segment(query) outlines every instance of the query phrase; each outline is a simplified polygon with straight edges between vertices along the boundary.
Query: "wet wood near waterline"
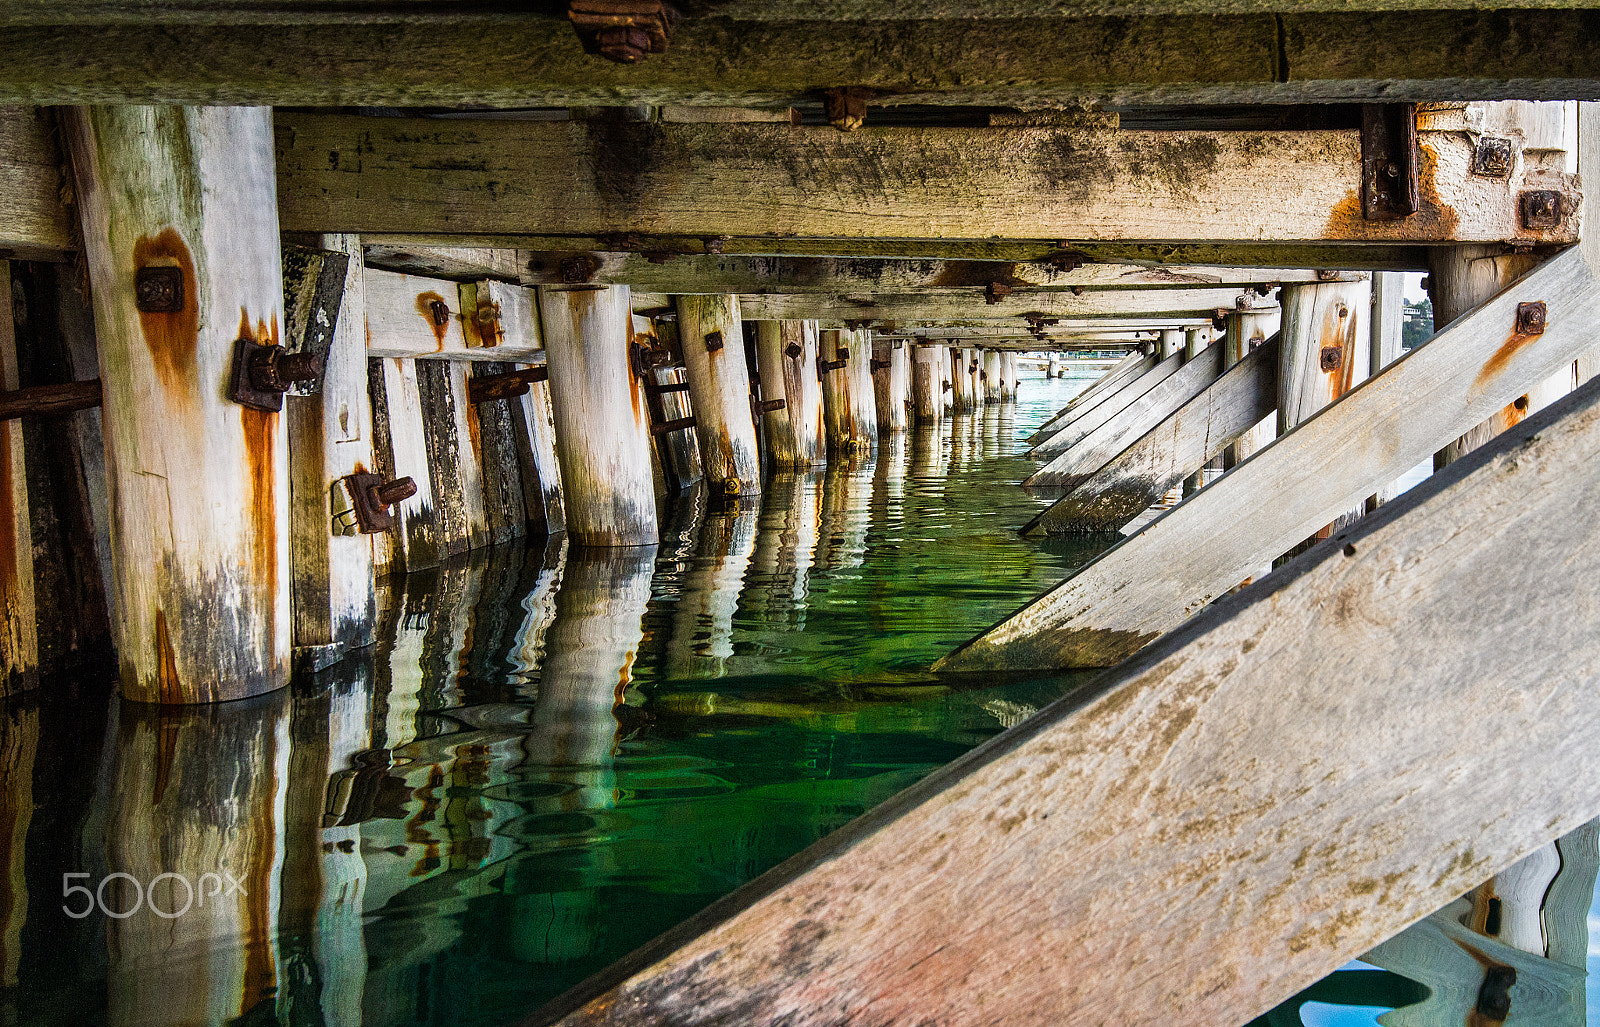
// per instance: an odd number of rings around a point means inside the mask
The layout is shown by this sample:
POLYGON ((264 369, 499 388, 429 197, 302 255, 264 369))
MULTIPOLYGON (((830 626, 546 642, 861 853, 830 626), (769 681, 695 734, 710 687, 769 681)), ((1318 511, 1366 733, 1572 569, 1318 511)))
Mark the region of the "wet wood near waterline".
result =
POLYGON ((761 470, 750 397, 751 387, 741 323, 741 306, 738 297, 693 295, 676 297, 680 346, 687 375, 702 466, 714 492, 730 496, 759 494, 761 487, 761 470))
POLYGON ((66 128, 92 288, 104 394, 102 411, 113 505, 114 629, 125 697, 167 703, 231 700, 272 690, 287 682, 292 632, 289 555, 289 473, 283 417, 241 407, 223 394, 237 338, 278 343, 284 299, 271 148, 271 111, 245 108, 119 108, 75 109, 66 128), (180 268, 183 306, 175 312, 140 312, 134 304, 135 271, 152 265, 180 268))
POLYGON ((875 394, 875 406, 880 437, 887 433, 904 431, 908 423, 908 409, 912 400, 913 372, 910 345, 900 341, 875 341, 873 378, 875 394))
POLYGON ((1551 565, 1575 588, 1600 572, 1600 539, 1592 520, 1569 515, 1600 482, 1600 384, 1593 384, 1253 587, 1221 602, 1176 634, 952 764, 708 909, 535 1015, 530 1024, 596 1025, 753 1023, 830 1024, 853 1016, 888 1025, 925 1023, 1108 1024, 1245 1023, 1495 872, 1600 813, 1600 780, 1573 742, 1600 728, 1589 671, 1600 656, 1593 631, 1570 632, 1573 609, 1550 584, 1551 565), (1422 636, 1442 641, 1419 663, 1407 649, 1422 636), (1153 915, 1184 929, 1150 931, 1153 915), (1369 743, 1375 735, 1389 741, 1380 757, 1369 743))
POLYGON ((436 567, 445 553, 422 417, 422 405, 415 361, 396 358, 368 359, 368 385, 373 418, 374 458, 378 474, 387 480, 410 476, 417 485, 417 492, 394 508, 395 527, 372 537, 375 573, 380 577, 436 567))
POLYGON ((428 457, 429 473, 433 488, 440 543, 446 555, 455 555, 488 545, 492 538, 485 504, 483 458, 474 405, 467 399, 466 365, 454 361, 428 360, 415 362, 421 408, 421 421, 428 457))
MULTIPOLYGON (((491 544, 499 544, 523 537, 527 532, 528 517, 518 444, 518 426, 512 415, 510 402, 498 401, 484 404, 468 404, 467 416, 476 419, 476 440, 481 462, 483 499, 491 544)), ((468 386, 472 377, 484 377, 513 370, 510 364, 475 363, 469 367, 468 386)))
POLYGON ((849 363, 845 368, 851 400, 849 409, 854 420, 853 436, 858 439, 866 439, 874 449, 879 438, 876 410, 876 397, 871 375, 871 361, 873 349, 873 334, 868 328, 842 331, 841 336, 849 353, 849 363))
MULTIPOLYGON (((1023 535, 1117 532, 1183 480, 1185 476, 1218 455, 1233 441, 1272 414, 1277 404, 1278 345, 1276 336, 1253 350, 1199 394, 1190 399, 1023 528, 1023 535)), ((1220 350, 1220 344, 1207 349, 1220 350)))
POLYGON ((1153 390, 1177 374, 1184 365, 1184 358, 1179 354, 1165 359, 1149 358, 1158 361, 1148 371, 1129 381, 1122 387, 1106 394, 1097 402, 1084 406, 1076 413, 1066 417, 1050 436, 1033 446, 1028 455, 1051 460, 1075 446, 1119 413, 1138 407, 1153 390))
POLYGON ((949 671, 1010 667, 1107 666, 1127 657, 1293 546, 1491 412, 1571 362, 1593 343, 1589 328, 1600 315, 1600 287, 1581 250, 1572 249, 1552 259, 1323 411, 1082 569, 1057 588, 936 665, 949 671), (1550 317, 1544 334, 1520 334, 1516 327, 1516 305, 1536 298, 1546 302, 1550 317), (1165 569, 1158 579, 1147 572, 1154 565, 1165 569))
POLYGON ((871 449, 874 437, 862 435, 860 431, 861 420, 853 409, 854 399, 848 365, 852 355, 847 340, 848 332, 836 329, 821 329, 818 334, 819 353, 816 371, 821 381, 824 404, 824 427, 826 446, 830 456, 868 453, 871 449))
POLYGON ((1474 145, 1466 132, 1421 132, 1424 187, 1420 212, 1400 222, 1364 222, 1359 207, 1360 142, 1355 130, 1278 133, 1082 132, 1069 129, 865 129, 855 132, 762 125, 662 125, 638 122, 526 122, 371 118, 277 112, 282 220, 285 230, 441 235, 468 227, 481 234, 514 233, 535 222, 547 233, 589 237, 619 231, 656 235, 882 238, 905 239, 910 231, 938 239, 1037 238, 1187 242, 1565 242, 1577 239, 1577 177, 1518 166, 1508 182, 1470 174, 1474 145), (1548 231, 1524 229, 1518 220, 1517 190, 1557 190, 1572 214, 1548 231), (594 176, 574 179, 559 168, 596 167, 594 176), (898 187, 906 180, 924 184, 914 194, 898 187), (1198 194, 1212 198, 1202 211, 1192 201, 1198 194))
POLYGON ((935 346, 918 346, 913 354, 912 391, 916 424, 923 425, 937 422, 942 415, 942 403, 939 391, 942 380, 938 366, 944 359, 944 348, 935 346))
POLYGON ((1140 397, 1117 411, 1062 450, 1048 463, 1023 481, 1025 487, 1075 488, 1103 469, 1130 446, 1210 387, 1222 374, 1220 348, 1208 347, 1191 359, 1185 359, 1181 353, 1172 358, 1182 362, 1179 368, 1140 397))

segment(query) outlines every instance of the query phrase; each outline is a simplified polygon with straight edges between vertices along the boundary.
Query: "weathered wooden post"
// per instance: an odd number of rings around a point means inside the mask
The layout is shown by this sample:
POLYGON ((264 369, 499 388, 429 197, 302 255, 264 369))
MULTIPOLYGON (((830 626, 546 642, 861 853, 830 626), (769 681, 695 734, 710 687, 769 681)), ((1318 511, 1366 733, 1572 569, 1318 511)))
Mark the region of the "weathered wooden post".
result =
MULTIPOLYGON (((1234 311, 1228 314, 1223 339, 1222 365, 1225 370, 1236 364, 1253 349, 1273 334, 1281 317, 1279 312, 1234 311)), ((1224 452, 1224 468, 1231 468, 1275 438, 1275 420, 1268 418, 1245 434, 1224 452)))
POLYGON ((962 359, 967 383, 966 388, 972 404, 970 409, 975 413, 981 411, 985 402, 985 390, 982 378, 983 359, 981 350, 975 347, 962 348, 962 359))
POLYGON ((558 458, 569 537, 580 546, 629 546, 657 544, 658 532, 650 454, 648 415, 643 385, 632 366, 630 292, 626 285, 600 288, 540 286, 539 305, 547 351, 558 458))
MULTIPOLYGON (((19 420, 0 420, 0 502, 6 504, 0 511, 0 697, 32 687, 38 681, 38 648, 32 538, 22 424, 19 420)), ((19 385, 10 265, 0 263, 0 356, 0 387, 14 391, 19 385)))
POLYGON ((1057 352, 1051 352, 1048 356, 1047 360, 1046 375, 1046 379, 1054 379, 1060 377, 1060 354, 1057 352))
POLYGON ((795 432, 798 456, 802 467, 826 462, 827 447, 823 431, 824 405, 821 381, 817 372, 818 353, 818 327, 815 321, 791 321, 779 321, 783 357, 782 366, 785 381, 787 410, 795 432))
MULTIPOLYGON (((74 109, 66 120, 95 315, 103 388, 103 418, 113 510, 111 539, 116 595, 112 619, 126 698, 161 703, 217 702, 259 694, 285 685, 290 667, 289 476, 285 424, 278 412, 230 400, 236 354, 267 353, 281 341, 283 291, 271 111, 265 108, 123 106, 74 109)), ((239 376, 252 392, 275 376, 270 364, 246 357, 239 376)))
POLYGON ((939 387, 941 399, 941 414, 952 412, 954 405, 954 393, 952 361, 947 347, 941 345, 938 365, 941 382, 939 387))
POLYGON ((790 393, 791 383, 785 367, 793 363, 785 355, 784 324, 800 325, 800 322, 757 321, 757 359, 761 398, 765 401, 784 399, 784 407, 763 414, 760 426, 764 450, 774 469, 789 470, 809 465, 810 455, 803 456, 796 418, 800 405, 790 393))
POLYGON ((714 493, 729 496, 752 495, 760 493, 761 474, 738 300, 736 296, 682 295, 676 298, 680 339, 696 421, 695 428, 705 475, 714 493))
POLYGON ((1185 349, 1185 332, 1179 329, 1162 329, 1160 337, 1160 358, 1164 359, 1176 355, 1185 349))
POLYGON ((375 470, 372 419, 367 379, 366 320, 362 250, 358 235, 322 236, 315 241, 321 250, 346 257, 336 308, 326 311, 315 286, 337 280, 314 253, 290 250, 291 291, 298 296, 308 293, 305 311, 291 325, 303 317, 310 332, 325 331, 330 320, 334 330, 325 352, 320 392, 309 396, 285 397, 290 460, 291 558, 296 661, 304 650, 312 666, 340 658, 344 651, 372 643, 376 616, 372 535, 332 524, 330 497, 342 478, 375 470))
MULTIPOLYGON (((1205 328, 1191 328, 1185 330, 1184 359, 1186 363, 1192 360, 1211 343, 1211 331, 1205 328)), ((1204 485, 1206 472, 1213 464, 1208 463, 1186 478, 1182 485, 1182 495, 1186 497, 1198 491, 1204 485)), ((1216 469, 1221 470, 1220 461, 1216 463, 1216 469)))
POLYGON ((913 355, 912 389, 916 423, 922 425, 938 421, 942 414, 942 403, 939 393, 941 381, 939 366, 942 362, 943 348, 929 345, 918 345, 913 355))
POLYGON ((874 345, 872 374, 875 396, 875 409, 880 437, 886 434, 905 430, 907 423, 906 404, 899 398, 898 391, 899 382, 895 378, 895 347, 903 345, 897 342, 885 341, 874 345))
POLYGON ((984 400, 986 404, 997 403, 1004 399, 1001 389, 1002 375, 1000 351, 989 349, 980 351, 982 355, 980 378, 983 384, 984 400))
POLYGON ((912 347, 906 340, 893 340, 889 351, 891 383, 891 402, 895 403, 902 412, 903 418, 908 421, 910 417, 912 398, 912 347))
POLYGON ((1006 385, 1009 390, 1009 397, 1014 400, 1018 397, 1020 382, 1020 354, 1014 351, 1009 351, 1004 354, 1004 364, 1006 385))
POLYGON ((872 332, 867 329, 855 329, 844 332, 845 345, 850 353, 850 361, 846 368, 849 378, 849 387, 851 394, 851 409, 856 422, 855 429, 858 436, 867 440, 869 449, 875 446, 878 438, 876 406, 876 400, 871 371, 872 349, 872 332))

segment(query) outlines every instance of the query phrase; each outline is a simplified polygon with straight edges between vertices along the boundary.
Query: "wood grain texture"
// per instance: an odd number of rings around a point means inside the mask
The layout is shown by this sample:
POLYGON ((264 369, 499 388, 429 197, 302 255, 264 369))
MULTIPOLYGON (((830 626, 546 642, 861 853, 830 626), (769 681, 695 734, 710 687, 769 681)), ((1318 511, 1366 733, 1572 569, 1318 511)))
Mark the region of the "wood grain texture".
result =
POLYGON ((1284 288, 1282 300, 1278 430, 1281 435, 1343 396, 1368 376, 1371 293, 1370 282, 1298 284, 1284 288))
POLYGON ((970 368, 974 353, 969 347, 951 348, 953 409, 957 413, 971 413, 976 407, 976 390, 974 386, 975 375, 970 368))
POLYGON ((606 234, 939 239, 1031 238, 1144 241, 1569 242, 1577 238, 1580 195, 1574 175, 1520 168, 1507 181, 1470 174, 1473 145, 1467 133, 1422 133, 1422 210, 1403 221, 1364 222, 1359 211, 1359 142, 1355 131, 1273 133, 1083 132, 1072 129, 862 129, 854 132, 764 125, 672 125, 643 122, 526 122, 376 118, 283 113, 278 126, 280 195, 285 230, 406 233, 515 233, 537 223, 547 233, 586 236, 606 234), (1534 232, 1520 227, 1515 194, 1530 187, 1560 191, 1573 212, 1556 229, 1534 232), (568 168, 594 169, 575 178, 568 168))
POLYGON ((1284 552, 1463 431, 1570 362, 1592 342, 1587 328, 1600 313, 1600 289, 1580 250, 1573 249, 1549 261, 1385 370, 1083 568, 1066 582, 940 663, 946 670, 1009 666, 1106 666, 1123 659, 1253 573, 1260 563, 1284 552), (1548 303, 1550 325, 1542 336, 1516 332, 1515 305, 1535 297, 1548 303), (1148 575, 1152 565, 1165 569, 1158 579, 1148 575))
POLYGON ((510 410, 516 435, 521 477, 530 529, 533 534, 551 536, 565 533, 566 527, 559 462, 556 454, 554 420, 548 381, 531 384, 527 393, 513 400, 510 410))
POLYGON ((1219 603, 1181 631, 929 777, 536 1014, 529 1022, 576 1025, 870 1022, 880 1024, 1150 1025, 1244 1023, 1600 811, 1600 783, 1581 741, 1600 724, 1591 696, 1600 656, 1594 632, 1550 631, 1574 615, 1564 591, 1549 588, 1553 565, 1576 586, 1600 571, 1600 529, 1569 511, 1600 483, 1600 383, 1595 383, 1255 586, 1219 603), (1412 658, 1417 637, 1439 639, 1424 662, 1412 658))
MULTIPOLYGON (((787 345, 783 325, 778 321, 763 320, 757 322, 757 360, 761 400, 784 399, 784 409, 764 413, 760 423, 762 449, 766 462, 775 469, 792 470, 810 464, 810 455, 802 458, 796 418, 799 397, 790 398, 788 377, 785 373, 785 363, 789 360, 784 351, 787 345)), ((803 349, 796 359, 803 359, 803 349)))
POLYGON ((875 409, 880 437, 886 434, 906 430, 908 417, 908 402, 911 396, 911 352, 906 343, 899 341, 875 341, 873 355, 875 366, 872 374, 875 394, 875 409))
POLYGON ((1143 314, 1157 318, 1207 315, 1219 308, 1232 308, 1245 293, 1237 285, 1214 288, 1172 289, 1126 289, 1108 288, 1082 291, 1017 289, 992 304, 980 291, 932 292, 905 294, 770 294, 743 297, 746 316, 754 318, 815 319, 829 326, 857 320, 892 321, 929 321, 977 324, 1038 316, 1088 319, 1103 316, 1124 318, 1143 314))
POLYGON ((1159 361, 1136 350, 1124 355, 1119 362, 1104 373, 1087 388, 1075 395, 1071 400, 1027 438, 1029 445, 1035 445, 1051 436, 1063 423, 1066 418, 1073 416, 1089 404, 1103 398, 1107 390, 1121 385, 1154 367, 1159 361))
POLYGON ((48 111, 25 107, 0 107, 0 245, 13 251, 17 257, 49 259, 79 248, 78 232, 71 211, 62 201, 62 169, 65 164, 55 138, 54 124, 48 111))
POLYGON ((846 371, 851 399, 849 407, 855 422, 853 430, 855 438, 868 440, 871 447, 875 449, 879 438, 876 411, 876 397, 871 375, 870 364, 873 348, 873 333, 868 329, 847 330, 841 334, 850 356, 846 371))
POLYGON ((401 358, 434 357, 463 360, 512 361, 526 363, 541 363, 544 357, 530 291, 497 283, 483 283, 482 304, 487 315, 503 308, 506 323, 502 326, 496 316, 479 325, 477 307, 464 317, 462 309, 463 293, 471 303, 479 303, 479 283, 465 283, 373 270, 367 276, 369 355, 401 358))
POLYGON ((290 545, 295 646, 337 645, 348 650, 372 643, 376 617, 372 538, 365 535, 335 535, 331 527, 330 493, 335 481, 347 475, 374 469, 372 417, 367 378, 364 275, 359 240, 352 236, 329 236, 318 241, 321 248, 350 255, 332 339, 325 355, 320 392, 311 396, 285 396, 290 466, 290 545))
POLYGON ((437 567, 445 554, 426 438, 424 434, 422 408, 416 361, 398 358, 368 359, 369 385, 374 421, 374 457, 378 470, 385 478, 411 477, 417 485, 417 493, 394 508, 396 527, 374 538, 375 572, 380 576, 437 567))
POLYGON ((116 600, 112 616, 124 696, 150 702, 209 702, 240 698, 281 687, 288 679, 291 638, 287 440, 282 415, 248 410, 224 398, 236 339, 278 342, 284 298, 271 149, 271 111, 258 108, 124 108, 77 109, 66 128, 92 288, 104 397, 102 411, 112 503, 112 541, 116 600), (142 314, 134 306, 135 271, 158 263, 182 269, 185 306, 176 313, 142 314))
POLYGON ((1181 362, 1177 370, 1133 402, 1118 411, 1062 451, 1022 482, 1027 487, 1075 488, 1103 469, 1129 447, 1192 401, 1214 383, 1222 374, 1220 348, 1208 347, 1191 360, 1186 360, 1180 352, 1168 359, 1181 362))
POLYGON ((1151 358, 1158 360, 1150 370, 1126 383, 1123 387, 1103 396, 1100 401, 1084 407, 1076 414, 1063 419, 1062 423, 1049 437, 1033 446, 1028 455, 1038 458, 1051 459, 1070 449, 1121 412, 1139 406, 1150 392, 1177 374, 1184 364, 1184 358, 1180 354, 1165 359, 1151 358))
MULTIPOLYGON (((34 554, 25 453, 24 425, 18 420, 0 421, 0 697, 37 686, 39 665, 38 630, 35 591, 34 554)), ((12 280, 9 265, 0 266, 0 354, 0 387, 14 391, 20 385, 15 326, 12 315, 12 280)))
POLYGON ((489 545, 492 537, 484 493, 483 455, 475 411, 466 393, 466 365, 456 361, 422 360, 414 362, 421 406, 421 421, 441 547, 448 556, 489 545))
POLYGON ((702 465, 713 490, 725 494, 758 494, 761 488, 761 467, 750 400, 751 388, 741 322, 741 307, 738 297, 693 295, 676 298, 681 349, 689 383, 702 465))
POLYGON ((580 546, 639 546, 656 544, 659 538, 651 468, 651 452, 647 406, 642 382, 636 380, 631 369, 628 350, 632 335, 628 287, 598 288, 539 287, 539 305, 550 369, 550 388, 568 534, 580 546))
POLYGON ((574 47, 566 19, 501 10, 491 20, 456 7, 434 7, 427 17, 405 18, 398 4, 384 17, 358 17, 332 31, 323 18, 289 8, 266 24, 190 24, 163 14, 139 24, 104 24, 92 33, 75 24, 14 25, 0 42, 0 100, 10 103, 242 103, 288 105, 584 106, 594 104, 772 106, 812 101, 818 82, 855 82, 907 103, 1015 104, 1024 98, 1079 104, 1085 96, 1158 98, 1165 102, 1239 103, 1320 100, 1460 100, 1515 95, 1541 99, 1580 99, 1600 92, 1595 26, 1582 10, 1432 11, 1219 14, 1186 6, 1193 14, 1082 18, 1045 31, 1034 16, 1006 18, 739 21, 713 17, 689 19, 677 29, 669 51, 637 67, 608 67, 574 47), (373 54, 426 54, 418 61, 371 60, 373 54))
MULTIPOLYGON (((528 518, 518 446, 517 425, 510 410, 520 397, 479 404, 468 404, 468 416, 476 419, 476 438, 481 461, 483 499, 491 543, 498 544, 526 535, 528 518)), ((484 376, 515 370, 512 364, 473 363, 468 376, 484 376)))
MULTIPOLYGON (((1268 314, 1245 311, 1229 312, 1221 342, 1224 367, 1231 367, 1271 336, 1278 334, 1282 319, 1281 311, 1268 314)), ((1270 443, 1277 435, 1276 419, 1257 425, 1237 438, 1226 450, 1223 457, 1223 468, 1229 469, 1270 443)), ((1282 351, 1280 347, 1278 360, 1282 362, 1282 351)))
POLYGON ((1069 491, 1022 529, 1024 534, 1115 533, 1155 503, 1186 476, 1222 452, 1233 441, 1272 414, 1276 407, 1278 348, 1277 336, 1253 351, 1098 470, 1069 491))

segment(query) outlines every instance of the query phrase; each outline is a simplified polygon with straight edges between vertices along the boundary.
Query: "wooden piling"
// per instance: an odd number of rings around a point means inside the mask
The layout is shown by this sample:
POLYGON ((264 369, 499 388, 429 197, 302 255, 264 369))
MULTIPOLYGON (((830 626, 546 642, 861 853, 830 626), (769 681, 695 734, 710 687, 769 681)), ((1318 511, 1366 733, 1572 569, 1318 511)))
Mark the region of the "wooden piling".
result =
POLYGON ((567 528, 560 469, 556 453, 554 418, 548 379, 530 384, 527 393, 510 401, 510 411, 516 432, 522 484, 530 534, 548 536, 563 534, 567 528))
POLYGON ((392 508, 395 524, 390 530, 371 536, 374 556, 374 570, 378 577, 436 567, 443 555, 426 439, 423 431, 420 392, 414 360, 399 358, 368 358, 368 391, 371 401, 375 470, 386 480, 410 476, 418 488, 414 495, 392 508))
POLYGON ((850 355, 850 361, 846 369, 849 375, 849 387, 851 395, 851 409, 858 437, 867 439, 869 449, 875 447, 878 439, 875 392, 871 377, 872 332, 866 328, 844 331, 844 341, 850 355))
POLYGON ((861 432, 862 419, 855 410, 855 393, 851 386, 850 363, 855 358, 848 343, 849 332, 834 329, 820 331, 817 371, 822 380, 827 449, 830 455, 857 455, 870 452, 873 439, 861 432))
MULTIPOLYGON (((32 536, 22 422, 16 420, 0 420, 0 503, 5 504, 0 510, 0 697, 35 686, 39 661, 34 586, 34 570, 32 536)), ((13 313, 12 283, 9 264, 0 263, 0 356, 0 387, 15 391, 20 385, 13 313)))
MULTIPOLYGON (((372 419, 367 377, 364 271, 359 236, 323 236, 314 241, 322 250, 348 257, 336 308, 325 311, 314 297, 304 315, 309 331, 325 331, 331 321, 334 330, 327 347, 320 390, 311 396, 285 396, 290 461, 291 553, 295 647, 325 651, 314 663, 372 643, 376 612, 372 539, 369 535, 336 533, 331 526, 330 496, 336 482, 345 476, 374 470, 372 419)), ((295 294, 298 275, 321 277, 322 262, 312 257, 286 264, 287 292, 295 294)))
POLYGON ((651 467, 648 417, 643 385, 630 366, 631 314, 627 286, 592 288, 540 286, 538 297, 549 369, 557 451, 569 537, 578 545, 601 546, 655 545, 658 533, 651 467))
POLYGON ((751 387, 737 296, 685 295, 676 297, 679 334, 696 422, 695 427, 704 473, 713 491, 728 496, 759 494, 761 487, 760 463, 750 397, 751 387))
POLYGON ((283 296, 271 111, 265 108, 131 107, 76 108, 66 119, 100 352, 108 476, 112 483, 112 543, 117 599, 112 616, 124 696, 153 703, 215 702, 259 694, 287 683, 292 630, 289 561, 289 479, 285 422, 280 414, 247 408, 226 398, 238 338, 265 345, 280 342, 283 296), (173 291, 151 286, 142 312, 134 299, 140 271, 179 287, 173 291))
POLYGON ((760 425, 763 453, 774 469, 793 470, 809 463, 809 458, 803 458, 796 420, 798 403, 789 396, 790 381, 784 370, 788 361, 785 356, 784 322, 765 320, 757 322, 757 358, 761 400, 784 399, 784 408, 763 414, 760 425))
MULTIPOLYGON (((1253 349, 1277 332, 1281 319, 1281 311, 1270 312, 1236 311, 1228 313, 1222 341, 1222 362, 1224 369, 1231 368, 1253 349)), ((1262 423, 1243 435, 1223 452, 1224 468, 1231 468, 1272 441, 1276 434, 1275 423, 1265 418, 1262 423)))
POLYGON ((898 396, 900 383, 895 376, 895 346, 904 347, 904 343, 884 341, 876 343, 873 350, 873 370, 872 374, 875 398, 875 409, 880 437, 889 433, 904 431, 907 425, 907 411, 905 402, 898 396))
POLYGON ((477 435, 476 411, 468 398, 466 380, 468 368, 464 361, 425 359, 415 361, 422 417, 441 545, 448 556, 487 546, 492 540, 484 497, 482 453, 477 435))
POLYGON ((1001 387, 1002 374, 1000 354, 997 350, 980 350, 982 355, 981 360, 980 379, 986 404, 1000 402, 1002 398, 1001 387))
POLYGON ((917 346, 913 355, 912 390, 916 424, 922 425, 936 422, 942 417, 942 401, 939 393, 941 378, 939 366, 942 362, 943 348, 929 345, 917 346))

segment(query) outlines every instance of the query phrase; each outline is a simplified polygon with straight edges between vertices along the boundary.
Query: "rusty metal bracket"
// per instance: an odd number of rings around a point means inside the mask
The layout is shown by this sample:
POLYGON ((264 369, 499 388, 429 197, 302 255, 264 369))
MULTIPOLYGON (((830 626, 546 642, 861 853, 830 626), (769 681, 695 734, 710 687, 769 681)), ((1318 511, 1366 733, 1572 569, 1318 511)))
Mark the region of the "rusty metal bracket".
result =
POLYGON ((840 87, 825 90, 823 96, 825 112, 830 124, 838 130, 848 132, 859 128, 864 123, 868 101, 876 97, 875 90, 863 87, 840 87))
POLYGON ((636 342, 630 345, 630 365, 635 376, 648 380, 648 373, 651 368, 659 366, 665 362, 664 355, 659 351, 636 342))
POLYGON ((697 419, 692 415, 687 417, 666 421, 652 426, 651 430, 653 434, 660 435, 696 427, 697 419))
POLYGON ((468 398, 474 405, 492 401, 518 397, 527 393, 532 384, 549 380, 548 367, 539 366, 497 374, 471 377, 467 380, 468 398))
POLYGON ((1560 192, 1549 190, 1529 190, 1519 193, 1519 208, 1522 225, 1526 229, 1536 231, 1552 230, 1560 227, 1563 214, 1562 196, 1560 192))
POLYGON ((283 347, 275 345, 261 345, 242 335, 235 343, 228 394, 230 399, 247 407, 268 412, 281 412, 284 394, 293 382, 315 380, 320 374, 319 363, 313 353, 288 353, 283 347))
POLYGON ((1319 367, 1325 373, 1339 370, 1343 363, 1343 347, 1335 345, 1322 347, 1319 354, 1319 367))
POLYGON ((374 534, 387 530, 394 525, 394 516, 389 508, 416 494, 417 486, 412 478, 406 476, 386 483, 378 474, 359 472, 343 477, 334 483, 331 505, 334 532, 341 535, 374 534))
POLYGON ((1547 307, 1543 301, 1519 303, 1516 313, 1516 332, 1520 335, 1534 335, 1543 334, 1546 328, 1547 320, 1547 307))
POLYGON ((172 313, 181 311, 184 307, 183 270, 178 266, 159 265, 139 268, 135 274, 135 307, 142 313, 172 313))
POLYGON ((1390 221, 1402 219, 1417 212, 1420 196, 1415 104, 1363 104, 1361 133, 1362 174, 1361 189, 1363 219, 1370 221, 1390 221))
POLYGON ((1514 162, 1514 150, 1512 141, 1507 138, 1484 136, 1478 140, 1475 149, 1471 169, 1472 174, 1485 177, 1506 178, 1510 175, 1514 162))
POLYGON ((638 63, 653 53, 665 53, 681 14, 662 0, 569 0, 568 15, 586 53, 624 64, 638 63))
POLYGON ((785 409, 786 405, 786 400, 782 398, 773 399, 762 401, 751 395, 750 402, 753 421, 759 421, 763 414, 785 409))

